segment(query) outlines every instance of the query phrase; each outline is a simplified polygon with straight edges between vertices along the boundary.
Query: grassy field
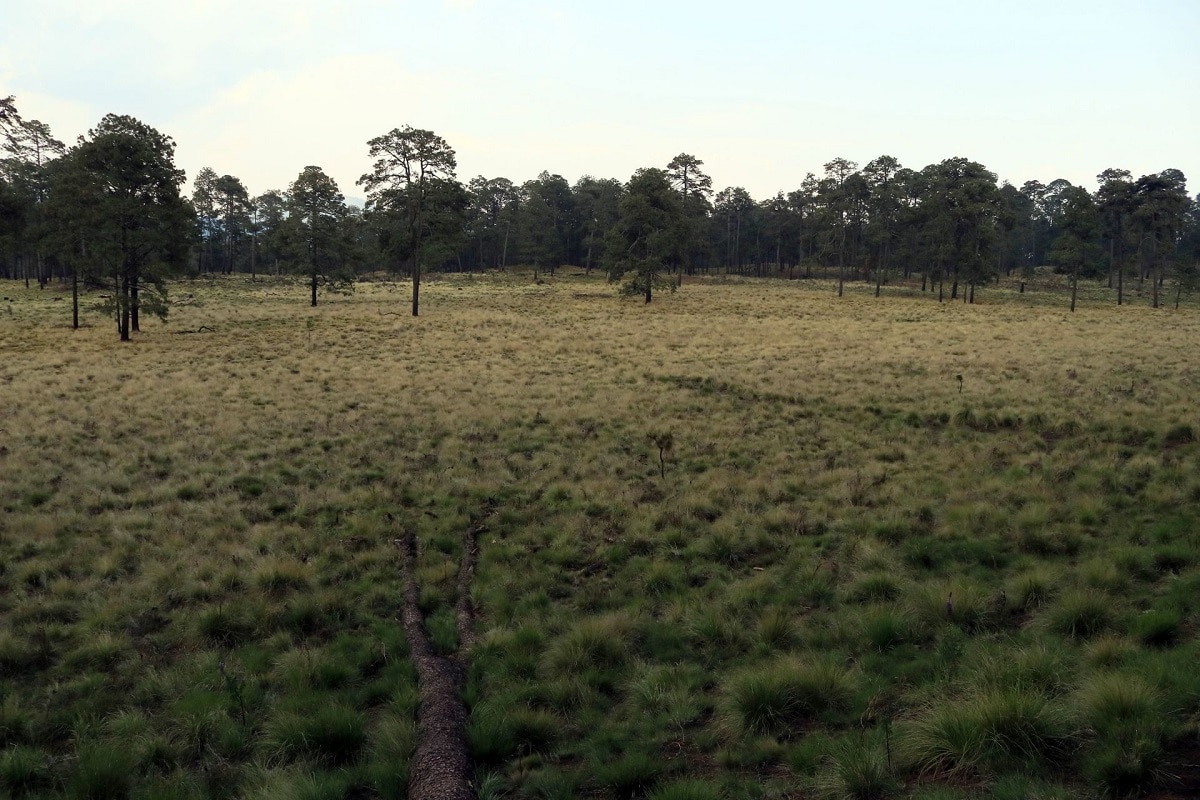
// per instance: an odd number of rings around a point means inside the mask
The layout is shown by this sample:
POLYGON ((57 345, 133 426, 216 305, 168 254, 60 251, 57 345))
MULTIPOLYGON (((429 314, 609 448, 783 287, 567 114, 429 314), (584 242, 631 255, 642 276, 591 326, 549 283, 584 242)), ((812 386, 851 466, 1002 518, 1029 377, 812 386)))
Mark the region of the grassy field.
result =
POLYGON ((417 532, 419 597, 434 644, 447 653, 458 647, 453 610, 462 531, 487 511, 472 594, 478 613, 466 699, 481 796, 493 798, 1075 798, 1130 795, 1194 797, 1200 759, 1200 357, 1200 313, 1102 304, 1096 289, 1069 315, 1065 297, 987 289, 973 307, 914 295, 871 298, 869 289, 767 281, 695 281, 645 307, 599 280, 568 274, 542 284, 502 275, 429 281, 419 320, 405 315, 407 286, 374 283, 310 309, 300 284, 232 279, 176 284, 173 296, 193 299, 122 347, 106 319, 71 332, 68 297, 6 283, 0 317, 0 797, 404 798, 415 734, 416 677, 399 617, 404 587, 394 538, 417 532))

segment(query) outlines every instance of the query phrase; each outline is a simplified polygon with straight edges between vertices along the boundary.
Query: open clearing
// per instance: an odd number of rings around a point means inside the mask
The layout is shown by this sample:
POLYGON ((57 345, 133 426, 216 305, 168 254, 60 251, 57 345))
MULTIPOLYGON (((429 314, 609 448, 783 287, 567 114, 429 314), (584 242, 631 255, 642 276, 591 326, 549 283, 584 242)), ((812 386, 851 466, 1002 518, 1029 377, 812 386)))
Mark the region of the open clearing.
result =
POLYGON ((1200 313, 1083 304, 1079 313, 993 288, 971 306, 916 297, 835 296, 827 286, 769 281, 695 281, 647 306, 573 273, 541 284, 501 275, 430 280, 419 320, 406 316, 407 286, 369 283, 311 309, 299 284, 234 279, 175 284, 172 296, 196 298, 122 347, 107 320, 71 332, 68 302, 5 284, 12 307, 0 322, 0 796, 403 798, 416 737, 417 678, 400 620, 404 589, 396 539, 412 531, 420 545, 413 573, 435 650, 458 649, 454 610, 462 533, 486 514, 471 591, 476 617, 466 696, 480 795, 535 798, 992 797, 1193 796, 1200 717, 1200 413, 1200 313))

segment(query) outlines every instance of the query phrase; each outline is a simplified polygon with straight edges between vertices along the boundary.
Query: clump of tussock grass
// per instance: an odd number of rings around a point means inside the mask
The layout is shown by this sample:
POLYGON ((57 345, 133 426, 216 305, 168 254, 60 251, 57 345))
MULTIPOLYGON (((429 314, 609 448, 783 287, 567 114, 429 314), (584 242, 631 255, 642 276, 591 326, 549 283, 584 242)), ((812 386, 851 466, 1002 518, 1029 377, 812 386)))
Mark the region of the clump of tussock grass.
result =
POLYGON ((785 738, 797 736, 820 720, 824 715, 843 711, 849 707, 855 696, 858 686, 856 676, 843 667, 830 661, 805 662, 791 658, 784 658, 760 667, 747 669, 722 681, 722 701, 725 723, 731 730, 742 734, 779 736, 785 738))
POLYGON ((902 644, 913 641, 916 637, 909 617, 903 610, 886 607, 867 608, 859 617, 860 635, 870 649, 880 653, 884 653, 902 644))
POLYGON ((674 781, 657 787, 648 796, 648 800, 723 800, 725 795, 720 786, 712 781, 700 779, 684 779, 674 781))
POLYGON ((1182 633, 1183 617, 1178 610, 1169 608, 1148 610, 1131 618, 1128 627, 1130 635, 1139 640, 1146 646, 1159 648, 1171 646, 1177 642, 1182 633))
POLYGON ((1074 653, 1056 642, 1036 642, 1020 647, 992 647, 977 651, 968 661, 966 673, 977 688, 996 692, 1009 689, 1037 693, 1050 698, 1064 696, 1073 686, 1076 673, 1074 653))
POLYGON ((134 763, 132 755, 122 743, 94 742, 80 745, 76 763, 67 784, 69 796, 91 800, 117 800, 128 796, 133 785, 134 763))
POLYGON ((631 800, 631 798, 643 796, 650 792, 660 779, 664 771, 662 762, 649 753, 639 751, 624 754, 614 759, 607 759, 594 765, 592 771, 594 783, 621 800, 631 800))
POLYGON ((41 749, 24 745, 18 745, 0 750, 0 790, 15 798, 37 796, 50 787, 52 776, 49 755, 41 749))
POLYGON ((1058 593, 1059 579, 1054 573, 1043 569, 1036 569, 1019 575, 1008 583, 1005 592, 1009 606, 1017 611, 1030 613, 1044 606, 1058 593))
POLYGON ((254 583, 264 591, 270 594, 278 595, 291 591, 304 591, 310 587, 312 579, 312 570, 310 566, 296 561, 281 559, 272 559, 260 565, 254 572, 254 583))
POLYGON ((900 598, 902 591, 902 585, 900 580, 892 574, 884 572, 873 572, 861 576, 852 582, 846 589, 847 596, 851 601, 867 603, 893 601, 900 598))
POLYGON ((564 726, 563 719, 544 709, 536 709, 523 704, 510 705, 501 700, 478 705, 472 711, 468 734, 473 756, 487 763, 498 764, 514 757, 550 752, 557 741, 564 726))
POLYGON ((283 686, 296 690, 316 689, 321 690, 329 690, 341 688, 349 684, 355 676, 353 667, 331 653, 320 650, 295 649, 284 653, 276 661, 274 671, 275 678, 283 686))
POLYGON ((257 609, 245 604, 234 603, 228 605, 222 604, 206 608, 199 614, 196 624, 200 635, 210 642, 224 646, 233 646, 250 640, 258 633, 257 609))
POLYGON ((989 624, 996 611, 994 598, 976 584, 963 581, 956 581, 951 583, 931 584, 915 587, 908 597, 907 604, 913 619, 926 630, 934 630, 947 625, 954 625, 968 631, 978 630, 989 624))
POLYGON ((29 742, 33 726, 30 714, 24 709, 16 693, 8 693, 0 704, 0 748, 29 742))
POLYGON ((583 673, 593 669, 603 671, 623 668, 628 661, 631 645, 630 637, 635 628, 634 619, 625 614, 612 614, 606 616, 583 620, 567 630, 546 647, 542 661, 543 667, 552 677, 583 673))
POLYGON ((1111 596, 1092 590, 1081 590, 1075 589, 1063 593, 1050 607, 1043 611, 1041 615, 1047 629, 1060 636, 1078 639, 1087 639, 1117 628, 1118 618, 1114 609, 1115 601, 1111 596))
POLYGON ((923 775, 949 776, 982 775, 994 770, 1026 769, 1039 770, 1046 764, 1059 762, 1070 752, 1075 731, 1070 714, 1062 704, 1048 699, 1040 692, 1005 689, 984 691, 967 697, 947 700, 936 703, 914 718, 900 722, 896 727, 898 760, 908 770, 923 775))
POLYGON ((307 759, 328 767, 342 766, 354 763, 361 757, 366 741, 366 722, 362 714, 351 708, 335 703, 318 703, 315 708, 304 711, 286 711, 278 713, 267 723, 263 746, 269 760, 283 763, 307 759))
POLYGON ((757 633, 759 641, 769 650, 784 650, 791 646, 796 638, 797 632, 794 614, 790 609, 782 606, 775 606, 765 610, 759 618, 757 626, 757 633))
POLYGON ((888 753, 884 745, 875 740, 845 740, 827 755, 824 764, 816 774, 813 784, 818 796, 830 800, 883 800, 896 795, 902 785, 893 771, 888 753))

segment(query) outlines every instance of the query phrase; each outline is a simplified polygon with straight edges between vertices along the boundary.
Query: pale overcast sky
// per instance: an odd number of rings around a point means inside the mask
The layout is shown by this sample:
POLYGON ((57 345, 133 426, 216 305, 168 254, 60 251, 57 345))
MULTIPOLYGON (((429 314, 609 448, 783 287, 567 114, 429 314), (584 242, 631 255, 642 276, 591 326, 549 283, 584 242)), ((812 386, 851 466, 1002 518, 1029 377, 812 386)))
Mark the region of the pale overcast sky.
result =
POLYGON ((1096 173, 1117 166, 1139 175, 1176 167, 1189 176, 1189 192, 1200 192, 1200 0, 808 0, 543 2, 538 0, 288 0, 43 0, 21 3, 10 0, 0 16, 0 96, 14 94, 23 117, 42 119, 68 144, 110 112, 136 116, 177 140, 177 161, 191 177, 203 166, 240 177, 252 193, 285 188, 306 165, 317 164, 337 180, 346 196, 362 196, 354 181, 369 168, 366 140, 406 124, 436 131, 457 151, 461 181, 479 174, 521 182, 547 170, 573 181, 585 174, 626 180, 637 167, 663 166, 680 151, 702 158, 716 188, 742 184, 757 200, 797 188, 806 174, 838 155, 864 164, 885 153, 916 169, 952 156, 971 157, 1014 184, 1062 177, 1093 189, 1096 173))

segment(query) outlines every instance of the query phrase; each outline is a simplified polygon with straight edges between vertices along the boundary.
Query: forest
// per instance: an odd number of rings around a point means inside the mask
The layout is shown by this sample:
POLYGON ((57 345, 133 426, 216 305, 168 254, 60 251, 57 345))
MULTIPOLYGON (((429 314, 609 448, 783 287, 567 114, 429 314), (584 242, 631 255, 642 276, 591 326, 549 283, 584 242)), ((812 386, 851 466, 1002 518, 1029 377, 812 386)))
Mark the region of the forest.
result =
POLYGON ((976 290, 1003 276, 1028 276, 1041 266, 1069 275, 1073 289, 1080 279, 1102 279, 1122 305, 1130 280, 1150 294, 1152 307, 1176 302, 1200 283, 1200 206, 1187 193, 1185 176, 1175 168, 1137 177, 1120 168, 1104 168, 1095 193, 1062 179, 1002 185, 984 165, 958 156, 914 170, 885 154, 864 165, 835 157, 795 188, 758 201, 738 185, 715 191, 701 159, 683 152, 663 166, 640 169, 626 181, 584 175, 573 184, 548 171, 520 184, 505 177, 457 179, 455 149, 434 132, 404 125, 366 143, 373 166, 358 182, 368 198, 364 208, 346 203, 342 188, 317 166, 305 166, 291 185, 253 196, 239 178, 206 166, 194 177, 191 197, 180 194, 186 176, 174 164, 174 140, 130 116, 109 115, 69 149, 40 121, 22 119, 11 96, 0 107, 5 156, 0 168, 0 277, 39 281, 68 280, 104 290, 123 339, 139 327, 140 312, 166 313, 163 281, 174 274, 296 274, 306 277, 314 306, 320 289, 347 288, 361 275, 382 272, 413 277, 413 314, 418 312, 421 273, 501 270, 522 264, 552 275, 564 263, 603 271, 651 301, 654 286, 671 286, 689 274, 729 274, 797 278, 836 277, 839 296, 846 281, 866 281, 879 293, 890 280, 915 276, 941 299, 973 301, 976 290))

